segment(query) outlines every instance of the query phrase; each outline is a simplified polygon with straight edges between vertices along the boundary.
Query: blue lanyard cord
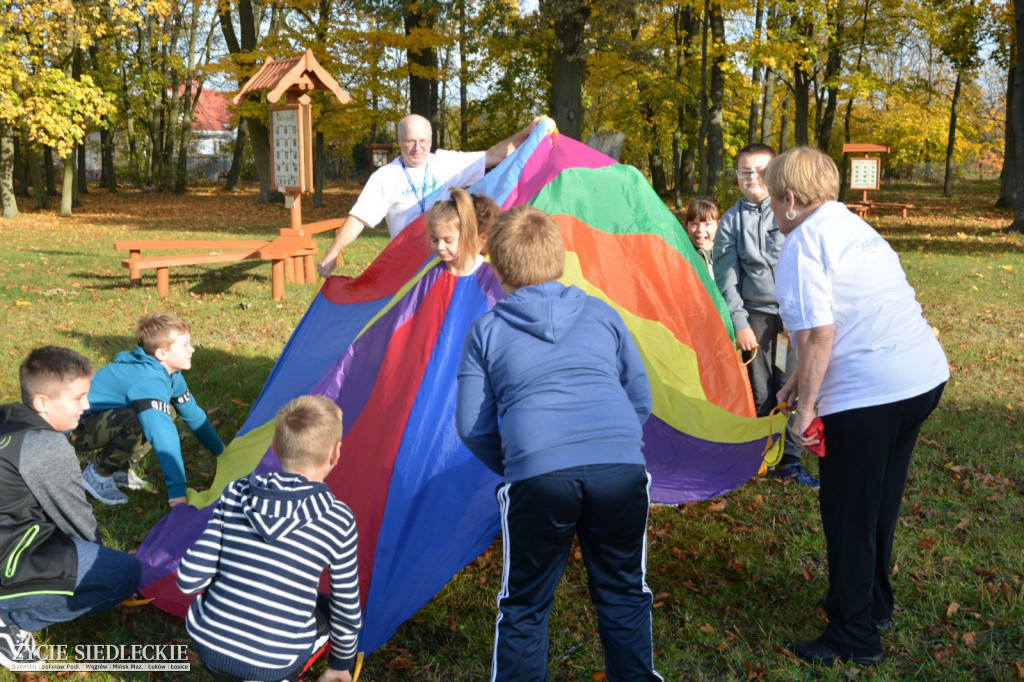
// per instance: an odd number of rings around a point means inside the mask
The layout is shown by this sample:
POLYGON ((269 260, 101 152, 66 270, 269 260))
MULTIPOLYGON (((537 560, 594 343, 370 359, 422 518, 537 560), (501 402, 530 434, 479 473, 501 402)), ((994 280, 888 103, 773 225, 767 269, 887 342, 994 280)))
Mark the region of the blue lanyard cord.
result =
POLYGON ((417 193, 417 190, 408 171, 403 159, 400 158, 400 163, 408 182, 421 209, 421 213, 426 211, 425 201, 427 193, 429 170, 429 162, 424 168, 423 182, 421 191, 417 193))

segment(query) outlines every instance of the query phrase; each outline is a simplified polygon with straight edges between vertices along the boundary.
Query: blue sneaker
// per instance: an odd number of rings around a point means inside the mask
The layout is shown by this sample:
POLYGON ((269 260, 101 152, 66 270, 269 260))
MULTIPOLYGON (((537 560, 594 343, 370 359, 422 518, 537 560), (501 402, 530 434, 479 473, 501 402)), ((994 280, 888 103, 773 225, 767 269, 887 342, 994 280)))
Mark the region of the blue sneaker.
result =
POLYGON ((807 486, 815 490, 820 488, 820 481, 814 477, 800 464, 794 464, 784 468, 777 466, 774 469, 774 477, 783 481, 792 481, 798 484, 807 486))

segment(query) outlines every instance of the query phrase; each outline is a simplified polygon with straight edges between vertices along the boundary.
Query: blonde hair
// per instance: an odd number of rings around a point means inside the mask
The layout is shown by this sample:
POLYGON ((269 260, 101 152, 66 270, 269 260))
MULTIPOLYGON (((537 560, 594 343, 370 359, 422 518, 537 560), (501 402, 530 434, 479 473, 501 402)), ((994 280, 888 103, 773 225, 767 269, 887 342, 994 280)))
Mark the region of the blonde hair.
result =
POLYGON ((170 336, 173 331, 183 335, 191 330, 189 323, 171 312, 163 311, 156 311, 144 315, 136 325, 136 336, 137 344, 142 347, 147 354, 154 355, 156 348, 167 348, 171 343, 170 336))
POLYGON ((304 395, 291 400, 279 410, 276 416, 272 447, 286 472, 321 465, 329 457, 333 448, 342 438, 342 411, 333 401, 322 396, 304 395))
POLYGON ((59 396, 66 386, 75 380, 93 375, 92 365, 86 357, 70 349, 54 346, 44 346, 32 350, 21 364, 19 370, 19 376, 22 402, 27 406, 32 407, 33 397, 39 395, 55 398, 59 396))
POLYGON ((528 205, 522 205, 509 210, 497 218, 488 235, 488 247, 492 266, 503 278, 507 286, 515 289, 557 279, 562 276, 565 258, 565 252, 559 227, 552 217, 543 211, 528 205))
POLYGON ((785 190, 791 191, 799 205, 811 205, 838 199, 840 179, 838 170, 832 158, 814 147, 802 146, 790 149, 773 159, 764 171, 764 183, 770 195, 779 202, 785 201, 785 190))
POLYGON ((443 225, 454 225, 459 235, 459 252, 457 262, 452 265, 463 270, 472 263, 480 252, 481 243, 473 200, 465 190, 456 188, 451 191, 451 199, 435 203, 429 211, 427 221, 427 231, 428 237, 432 230, 443 225))

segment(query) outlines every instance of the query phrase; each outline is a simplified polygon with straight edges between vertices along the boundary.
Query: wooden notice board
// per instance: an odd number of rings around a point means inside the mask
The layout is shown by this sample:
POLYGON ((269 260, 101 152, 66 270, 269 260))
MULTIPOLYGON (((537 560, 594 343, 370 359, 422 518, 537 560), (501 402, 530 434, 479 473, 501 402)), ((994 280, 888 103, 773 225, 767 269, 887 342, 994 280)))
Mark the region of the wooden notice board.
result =
POLYGON ((850 190, 876 190, 880 188, 880 158, 874 157, 875 158, 851 158, 850 190))
POLYGON ((278 191, 307 193, 313 190, 313 182, 310 105, 297 103, 270 107, 270 134, 272 178, 272 184, 278 191))

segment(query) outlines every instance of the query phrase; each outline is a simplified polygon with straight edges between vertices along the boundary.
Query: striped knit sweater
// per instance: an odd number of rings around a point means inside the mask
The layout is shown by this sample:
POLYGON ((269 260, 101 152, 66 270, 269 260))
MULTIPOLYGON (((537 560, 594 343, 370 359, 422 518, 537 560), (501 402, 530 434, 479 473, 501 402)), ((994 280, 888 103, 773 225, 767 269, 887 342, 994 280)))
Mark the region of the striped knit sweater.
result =
POLYGON ((253 474, 230 484, 221 497, 206 529, 186 554, 178 569, 177 587, 189 595, 206 589, 190 605, 186 626, 199 657, 212 668, 250 680, 278 680, 312 655, 316 628, 314 613, 319 580, 325 568, 329 568, 331 590, 330 601, 331 650, 328 667, 344 671, 352 668, 361 621, 357 567, 357 536, 353 513, 321 482, 311 482, 296 473, 253 474))

